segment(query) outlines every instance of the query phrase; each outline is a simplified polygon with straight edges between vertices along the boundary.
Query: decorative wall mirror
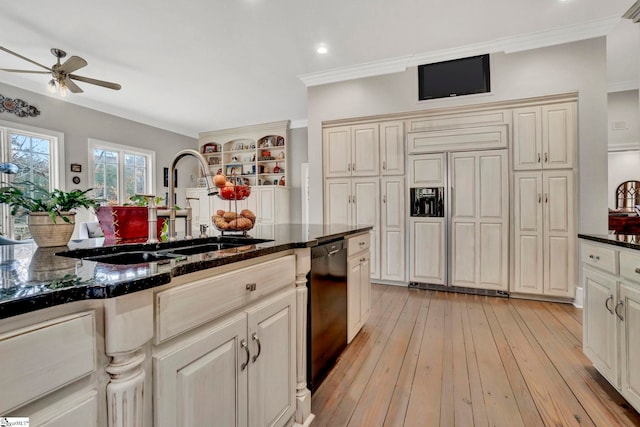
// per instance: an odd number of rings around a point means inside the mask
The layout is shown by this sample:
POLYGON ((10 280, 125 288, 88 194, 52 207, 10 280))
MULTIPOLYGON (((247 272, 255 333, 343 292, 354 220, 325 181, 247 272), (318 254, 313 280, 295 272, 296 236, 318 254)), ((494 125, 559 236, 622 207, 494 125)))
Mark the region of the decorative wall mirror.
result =
POLYGON ((621 183, 616 190, 616 209, 628 212, 634 212, 634 207, 640 204, 640 181, 632 180, 621 183))

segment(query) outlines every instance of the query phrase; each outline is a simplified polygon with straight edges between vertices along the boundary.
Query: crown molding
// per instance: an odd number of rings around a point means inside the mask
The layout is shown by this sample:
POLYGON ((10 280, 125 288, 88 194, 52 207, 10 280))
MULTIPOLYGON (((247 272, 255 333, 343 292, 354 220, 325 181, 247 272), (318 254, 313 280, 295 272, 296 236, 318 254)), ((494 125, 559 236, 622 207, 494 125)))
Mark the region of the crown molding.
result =
POLYGON ((297 77, 308 87, 356 79, 406 71, 408 67, 483 54, 500 52, 511 53, 538 48, 573 42, 586 39, 604 36, 616 26, 622 19, 618 16, 613 16, 579 24, 511 37, 507 37, 479 43, 448 49, 378 61, 324 71, 299 75, 297 77))
POLYGON ((350 80, 388 74, 406 71, 411 55, 391 59, 372 62, 318 72, 299 75, 297 77, 308 87, 350 80))
POLYGON ((619 92, 634 90, 638 90, 640 81, 636 80, 628 80, 626 81, 610 82, 608 85, 608 93, 619 92))
POLYGON ((640 21, 640 0, 637 0, 631 7, 623 16, 623 18, 629 19, 633 20, 634 23, 639 23, 640 21))

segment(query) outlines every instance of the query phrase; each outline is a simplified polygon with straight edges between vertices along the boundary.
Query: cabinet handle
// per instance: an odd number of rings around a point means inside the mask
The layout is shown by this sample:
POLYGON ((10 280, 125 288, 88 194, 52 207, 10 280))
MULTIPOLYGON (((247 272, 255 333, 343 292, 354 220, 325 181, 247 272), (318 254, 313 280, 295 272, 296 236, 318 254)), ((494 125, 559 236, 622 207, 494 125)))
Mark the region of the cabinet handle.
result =
POLYGON ((545 203, 549 204, 548 203, 548 199, 549 201, 548 195, 549 194, 545 193, 545 203))
POLYGON ((624 306, 624 302, 623 300, 619 300, 615 308, 615 313, 620 320, 623 321, 624 321, 624 316, 619 313, 618 310, 619 307, 624 306))
POLYGON ((546 151, 544 154, 544 162, 547 163, 548 163, 548 154, 546 151))
POLYGON ((352 171, 355 172, 356 170, 356 163, 354 163, 356 162, 352 163, 352 171))
POLYGON ((640 274, 640 268, 635 268, 635 273, 640 274))
POLYGON ((360 247, 361 246, 363 246, 367 243, 363 241, 359 242, 360 247))
POLYGON ((605 306, 608 311, 613 315, 614 313, 613 308, 612 310, 609 306, 609 302, 612 301, 613 301, 613 295, 610 295, 605 302, 605 306))
POLYGON ((598 260, 599 262, 600 257, 596 255, 591 254, 590 253, 589 258, 597 262, 598 260))
POLYGON ((540 153, 537 153, 537 163, 540 163, 541 161, 541 157, 540 153))
POLYGON ((256 342, 258 346, 258 350, 257 354, 252 357, 252 362, 255 363, 261 353, 261 344, 258 336, 257 333, 254 332, 252 335, 252 339, 256 342))
POLYGON ((352 203, 354 203, 355 205, 356 201, 356 196, 352 196, 352 203))
POLYGON ((255 291, 257 286, 256 283, 247 283, 245 289, 251 292, 255 291))
POLYGON ((541 193, 538 193, 538 203, 540 204, 542 200, 542 196, 541 193))
POLYGON ((383 165, 382 166, 383 170, 386 170, 386 161, 383 161, 383 165))
POLYGON ((350 173, 351 169, 351 163, 348 163, 348 170, 350 173))
POLYGON ((246 340, 242 339, 240 343, 242 349, 243 348, 245 350, 247 358, 246 357, 246 362, 243 362, 241 365, 241 371, 245 370, 249 363, 250 357, 250 353, 246 340))
POLYGON ((383 195, 383 203, 386 203, 387 199, 386 195, 383 195))
POLYGON ((365 258, 361 258, 360 261, 360 262, 364 262, 366 259, 365 258))

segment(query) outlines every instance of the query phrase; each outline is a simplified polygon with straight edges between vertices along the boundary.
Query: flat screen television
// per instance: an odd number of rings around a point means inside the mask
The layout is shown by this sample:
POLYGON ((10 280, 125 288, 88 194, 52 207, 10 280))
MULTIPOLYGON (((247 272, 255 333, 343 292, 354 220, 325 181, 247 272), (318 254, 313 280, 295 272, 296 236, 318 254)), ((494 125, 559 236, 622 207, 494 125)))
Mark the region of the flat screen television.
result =
POLYGON ((489 54, 447 61, 436 63, 426 64, 418 66, 419 100, 424 100, 481 93, 490 92, 490 79, 489 54))

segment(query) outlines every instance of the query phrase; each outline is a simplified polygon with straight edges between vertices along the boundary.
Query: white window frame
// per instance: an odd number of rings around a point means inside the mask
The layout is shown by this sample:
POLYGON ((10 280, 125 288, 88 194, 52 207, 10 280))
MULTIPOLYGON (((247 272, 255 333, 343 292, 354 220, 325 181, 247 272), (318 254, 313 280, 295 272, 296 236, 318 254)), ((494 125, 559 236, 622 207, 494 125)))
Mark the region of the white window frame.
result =
MULTIPOLYGON (((65 173, 65 165, 64 134, 61 132, 22 124, 22 123, 0 120, 0 162, 9 162, 11 159, 11 142, 8 134, 13 132, 39 138, 51 140, 50 153, 50 191, 56 188, 65 191, 66 180, 65 173)), ((10 213, 10 207, 3 204, 0 208, 0 213, 2 216, 2 223, 5 227, 4 232, 6 236, 13 236, 14 228, 13 218, 10 213)), ((7 181, 7 179, 0 176, 0 181, 7 181)))
MULTIPOLYGON (((88 171, 90 187, 95 185, 95 173, 94 150, 102 148, 114 151, 118 151, 120 155, 118 165, 118 195, 121 199, 125 195, 124 186, 124 159, 122 154, 127 153, 147 156, 149 160, 146 177, 148 185, 148 194, 155 194, 156 183, 154 178, 155 174, 156 155, 155 151, 133 146, 124 145, 96 139, 88 138, 88 164, 89 166, 88 171)), ((120 204, 127 200, 118 200, 120 204)))

